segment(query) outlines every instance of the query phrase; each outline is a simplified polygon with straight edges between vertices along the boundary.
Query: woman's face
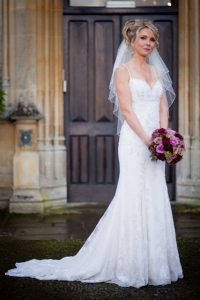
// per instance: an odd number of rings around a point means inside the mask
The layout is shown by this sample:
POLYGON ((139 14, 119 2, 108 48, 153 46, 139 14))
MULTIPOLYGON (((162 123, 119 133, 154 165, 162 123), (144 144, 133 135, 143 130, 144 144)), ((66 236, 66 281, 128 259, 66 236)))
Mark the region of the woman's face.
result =
POLYGON ((132 45, 134 50, 134 53, 136 53, 142 56, 146 56, 152 52, 156 45, 156 41, 153 32, 148 28, 144 28, 139 31, 138 36, 137 36, 135 41, 132 41, 132 45))

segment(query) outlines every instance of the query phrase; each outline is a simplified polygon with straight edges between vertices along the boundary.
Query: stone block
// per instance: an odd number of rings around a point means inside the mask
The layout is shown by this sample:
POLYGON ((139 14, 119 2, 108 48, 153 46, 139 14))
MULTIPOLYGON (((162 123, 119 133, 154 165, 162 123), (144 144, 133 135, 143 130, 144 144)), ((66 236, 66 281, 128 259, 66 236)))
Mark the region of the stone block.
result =
POLYGON ((9 208, 9 212, 12 213, 43 213, 43 203, 26 203, 24 206, 24 203, 10 203, 9 208))
POLYGON ((0 120, 0 172, 0 190, 2 185, 2 187, 11 187, 13 184, 13 158, 15 147, 15 129, 13 125, 13 124, 8 121, 6 121, 0 120))
POLYGON ((1 185, 0 190, 0 210, 5 210, 7 211, 9 207, 9 200, 12 195, 13 191, 14 190, 10 187, 5 187, 7 186, 2 187, 1 185))
POLYGON ((10 200, 9 211, 12 213, 43 213, 43 200, 40 194, 40 192, 39 188, 19 188, 15 187, 13 193, 13 194, 10 200))
POLYGON ((37 152, 34 152, 28 151, 26 152, 16 152, 14 156, 14 186, 17 187, 28 187, 30 188, 39 187, 39 157, 37 152))
POLYGON ((179 179, 177 183, 177 202, 184 203, 192 204, 196 204, 200 205, 200 181, 198 180, 188 180, 190 179, 185 180, 181 180, 179 179))
POLYGON ((43 199, 44 203, 44 208, 47 208, 53 206, 65 206, 67 202, 67 190, 66 185, 62 185, 64 186, 57 186, 45 187, 41 188, 41 195, 43 199))

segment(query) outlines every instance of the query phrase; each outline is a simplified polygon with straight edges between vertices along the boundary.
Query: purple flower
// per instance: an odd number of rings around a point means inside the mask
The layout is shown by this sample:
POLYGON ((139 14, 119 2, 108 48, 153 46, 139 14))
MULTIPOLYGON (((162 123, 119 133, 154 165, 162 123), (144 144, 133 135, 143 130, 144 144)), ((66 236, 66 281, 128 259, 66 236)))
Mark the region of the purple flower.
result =
POLYGON ((159 144, 156 148, 156 152, 159 153, 164 153, 164 148, 163 144, 159 144))
POLYGON ((172 135, 175 135, 176 131, 170 129, 166 129, 166 132, 172 135))
POLYGON ((170 140, 170 144, 173 146, 177 146, 179 143, 178 139, 174 138, 171 138, 170 140))

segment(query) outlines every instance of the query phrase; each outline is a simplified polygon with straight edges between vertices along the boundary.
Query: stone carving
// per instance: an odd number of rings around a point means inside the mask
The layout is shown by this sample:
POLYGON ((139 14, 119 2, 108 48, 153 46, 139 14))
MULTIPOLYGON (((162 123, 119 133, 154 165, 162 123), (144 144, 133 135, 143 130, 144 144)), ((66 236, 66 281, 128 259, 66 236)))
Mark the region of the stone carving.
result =
POLYGON ((13 119, 22 119, 26 118, 31 119, 41 119, 43 116, 38 110, 35 105, 35 104, 32 103, 25 105, 24 102, 19 102, 17 107, 11 115, 10 118, 13 119))
POLYGON ((20 136, 21 134, 20 139, 19 146, 21 147, 25 145, 27 145, 32 146, 32 142, 31 138, 32 130, 19 130, 20 136))

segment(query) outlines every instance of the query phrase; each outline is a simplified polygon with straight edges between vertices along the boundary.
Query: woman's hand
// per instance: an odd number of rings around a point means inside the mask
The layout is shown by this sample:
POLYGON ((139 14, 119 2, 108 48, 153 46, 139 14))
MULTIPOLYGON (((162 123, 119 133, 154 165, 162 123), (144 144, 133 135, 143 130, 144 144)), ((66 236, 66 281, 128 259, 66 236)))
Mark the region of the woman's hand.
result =
POLYGON ((147 147, 149 147, 152 142, 153 141, 149 138, 147 138, 144 142, 147 147))

